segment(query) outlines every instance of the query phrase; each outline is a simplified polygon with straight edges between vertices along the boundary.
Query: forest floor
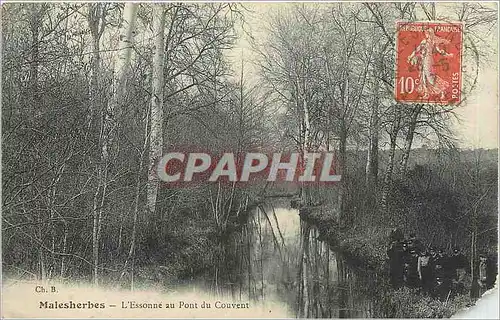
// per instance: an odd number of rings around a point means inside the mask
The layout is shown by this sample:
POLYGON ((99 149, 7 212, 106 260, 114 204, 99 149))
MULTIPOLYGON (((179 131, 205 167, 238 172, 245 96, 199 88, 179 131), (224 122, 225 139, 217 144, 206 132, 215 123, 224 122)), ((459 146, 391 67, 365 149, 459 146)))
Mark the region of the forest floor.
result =
POLYGON ((332 217, 313 210, 304 210, 300 212, 301 218, 318 228, 320 232, 319 239, 330 244, 332 248, 342 254, 350 264, 356 265, 381 275, 388 294, 387 299, 390 305, 392 317, 401 318, 448 318, 460 311, 470 307, 476 303, 477 299, 470 298, 469 294, 456 295, 444 302, 419 293, 417 289, 411 289, 406 287, 396 290, 392 289, 389 284, 389 268, 386 253, 391 228, 371 225, 345 228, 339 228, 332 217))

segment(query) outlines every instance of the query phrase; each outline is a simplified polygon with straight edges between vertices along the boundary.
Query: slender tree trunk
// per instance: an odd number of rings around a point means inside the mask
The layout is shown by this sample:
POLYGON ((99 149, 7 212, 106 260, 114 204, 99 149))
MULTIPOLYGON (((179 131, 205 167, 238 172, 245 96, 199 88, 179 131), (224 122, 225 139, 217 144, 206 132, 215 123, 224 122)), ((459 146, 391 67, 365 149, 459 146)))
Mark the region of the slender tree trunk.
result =
POLYGON ((326 273, 325 278, 326 282, 326 286, 325 290, 327 299, 326 298, 327 314, 322 314, 323 318, 325 316, 331 318, 332 318, 332 310, 330 294, 330 249, 329 245, 326 244, 326 242, 322 242, 322 245, 326 253, 326 258, 325 256, 326 264, 326 273))
POLYGON ((163 88, 164 76, 163 76, 165 44, 164 34, 165 26, 165 10, 156 7, 153 11, 153 29, 155 40, 155 46, 152 67, 152 91, 151 102, 150 131, 149 154, 149 162, 150 174, 148 175, 147 198, 147 207, 151 216, 155 216, 158 191, 158 181, 154 174, 154 166, 161 156, 163 145, 163 130, 162 126, 163 120, 163 88))
POLYGON ((305 258, 305 249, 307 237, 306 233, 307 227, 304 221, 300 220, 300 235, 299 251, 297 257, 297 271, 296 282, 298 287, 296 305, 297 303, 297 318, 304 318, 306 313, 306 309, 305 308, 306 304, 305 300, 307 296, 306 294, 307 290, 304 286, 305 282, 304 277, 306 272, 305 269, 306 266, 304 262, 305 258))
POLYGON ((67 247, 68 229, 68 225, 66 221, 64 223, 64 227, 63 246, 62 251, 63 255, 61 257, 60 278, 64 278, 65 274, 66 266, 65 255, 67 251, 67 247))
POLYGON ((408 126, 408 131, 406 135, 404 148, 400 164, 399 170, 401 177, 405 177, 407 173, 408 161, 410 153, 416 127, 418 117, 424 105, 419 104, 413 108, 408 126))
POLYGON ((302 268, 303 274, 302 278, 303 282, 303 288, 304 310, 304 318, 310 317, 310 309, 309 311, 310 306, 309 279, 308 265, 309 261, 309 226, 305 226, 304 239, 304 245, 302 263, 302 268))
MULTIPOLYGON (((93 218, 92 239, 92 243, 93 255, 92 253, 93 261, 93 283, 98 286, 98 275, 99 253, 98 228, 99 214, 100 216, 98 205, 98 198, 100 186, 100 182, 94 194, 93 205, 93 218)), ((97 178, 100 180, 100 177, 97 178)))
MULTIPOLYGON (((138 171, 136 177, 136 183, 135 194, 133 215, 132 222, 132 229, 130 245, 127 260, 125 261, 125 265, 121 275, 120 279, 124 276, 127 269, 129 263, 133 266, 134 261, 136 244, 137 230, 137 226, 139 211, 139 200, 141 192, 141 186, 142 170, 144 165, 145 159, 146 144, 147 139, 147 135, 145 132, 145 141, 143 149, 140 156, 140 161, 138 171)), ((133 291, 133 270, 132 268, 131 275, 131 288, 133 291)), ((120 239, 119 243, 121 243, 121 227, 120 228, 120 239)), ((147 123, 146 125, 146 132, 147 130, 147 123)))
POLYGON ((41 212, 38 215, 38 235, 40 242, 40 244, 38 250, 38 254, 39 258, 38 261, 38 276, 39 280, 43 280, 42 281, 46 279, 46 270, 43 244, 44 240, 43 233, 44 235, 43 224, 43 216, 41 212))
POLYGON ((368 152, 367 156, 366 171, 366 185, 369 191, 373 190, 376 186, 378 181, 378 143, 379 139, 378 134, 378 120, 373 119, 376 117, 378 118, 378 107, 379 106, 375 107, 377 110, 372 110, 372 118, 370 124, 370 138, 368 152))
POLYGON ((116 248, 117 255, 120 255, 122 250, 123 234, 124 220, 122 215, 122 217, 120 221, 120 225, 119 230, 118 239, 117 250, 116 248))
POLYGON ((382 193, 381 204, 381 208, 383 215, 387 210, 387 200, 392 183, 393 172, 394 166, 395 153, 397 138, 401 117, 400 106, 396 105, 395 115, 393 121, 390 136, 390 146, 388 160, 384 178, 384 183, 382 193))
POLYGON ((396 137, 391 136, 390 141, 390 146, 387 165, 384 177, 384 181, 382 193, 381 203, 381 207, 384 213, 387 209, 387 201, 392 182, 392 178, 394 163, 396 143, 396 137))
MULTIPOLYGON (((122 102, 126 85, 126 77, 131 57, 131 47, 137 8, 137 4, 130 3, 126 3, 123 14, 122 25, 120 31, 120 39, 114 61, 114 74, 110 100, 102 117, 103 121, 101 128, 100 140, 101 148, 101 160, 98 166, 98 184, 96 192, 94 194, 92 246, 93 244, 93 281, 95 285, 98 285, 99 246, 100 236, 102 228, 102 211, 106 196, 108 169, 110 162, 110 147, 112 144, 114 130, 116 125, 117 117, 115 113, 122 102)), ((89 25, 94 36, 93 61, 93 67, 98 69, 93 70, 92 85, 97 86, 91 88, 94 97, 90 100, 98 104, 97 94, 98 90, 97 74, 100 60, 99 53, 99 41, 104 29, 104 22, 102 18, 103 11, 99 4, 92 4, 97 7, 91 7, 93 14, 93 19, 89 19, 89 25)))
POLYGON ((339 288, 338 292, 338 296, 339 318, 349 318, 349 313, 347 309, 348 308, 347 285, 347 281, 345 264, 341 257, 337 257, 338 282, 339 288))
POLYGON ((344 226, 346 222, 345 219, 345 196, 347 193, 347 188, 345 176, 347 172, 346 147, 347 149, 347 132, 343 126, 340 131, 339 138, 338 155, 338 174, 342 176, 340 183, 339 191, 338 196, 338 202, 337 221, 340 226, 344 226))
MULTIPOLYGON (((374 77, 373 99, 371 108, 370 112, 369 133, 369 144, 366 167, 366 184, 368 192, 370 192, 375 188, 377 184, 378 172, 378 152, 379 130, 379 83, 378 78, 374 77)), ((373 73, 377 73, 380 69, 380 59, 376 57, 375 67, 374 65, 373 73)))
MULTIPOLYGON (((88 5, 88 22, 92 37, 92 50, 91 73, 89 86, 90 108, 87 121, 87 135, 89 135, 92 129, 92 124, 94 120, 94 114, 99 108, 100 102, 99 89, 100 55, 100 39, 105 26, 101 22, 103 17, 102 4, 96 3, 88 5)), ((99 246, 99 222, 101 219, 101 213, 100 198, 102 191, 103 181, 103 164, 101 160, 97 165, 97 185, 93 197, 93 203, 92 214, 93 218, 92 239, 93 278, 93 284, 98 285, 99 246)), ((104 124, 103 122, 100 129, 99 140, 101 145, 103 144, 104 124)))
POLYGON ((103 141, 102 152, 105 164, 109 162, 109 148, 112 144, 113 138, 113 134, 117 121, 119 121, 121 110, 120 105, 124 103, 125 92, 127 81, 127 76, 130 65, 133 43, 133 36, 135 28, 137 9, 137 3, 126 2, 124 9, 119 35, 119 40, 118 45, 114 59, 114 70, 111 94, 105 115, 105 136, 103 141))
MULTIPOLYGON (((311 124, 310 119, 310 113, 308 104, 306 100, 305 91, 302 100, 304 118, 303 121, 304 131, 304 135, 302 149, 302 159, 303 169, 307 166, 308 157, 307 155, 309 151, 310 147, 311 124)), ((311 186, 306 186, 303 182, 301 188, 303 192, 302 197, 306 205, 311 205, 313 202, 312 195, 310 190, 311 186)))
POLYGON ((318 244, 318 238, 319 234, 317 229, 314 229, 312 238, 313 246, 313 251, 314 249, 313 256, 314 258, 312 262, 313 266, 314 275, 313 282, 314 294, 313 298, 314 306, 314 312, 313 316, 316 318, 320 318, 320 304, 321 300, 320 293, 320 275, 319 277, 320 258, 318 244))
MULTIPOLYGON (((56 252, 56 245, 57 227, 54 222, 55 220, 56 210, 55 210, 57 191, 57 187, 60 181, 62 175, 65 169, 65 165, 64 163, 57 172, 57 176, 53 179, 53 184, 48 196, 50 203, 49 208, 49 223, 46 227, 50 230, 51 240, 51 249, 52 251, 51 256, 51 260, 49 266, 49 278, 52 278, 53 274, 55 274, 57 260, 55 252, 56 252)), ((64 221, 62 222, 66 224, 66 222, 62 216, 59 217, 64 221)))
POLYGON ((477 232, 475 227, 473 233, 472 231, 471 240, 471 246, 470 267, 471 284, 470 291, 470 297, 474 299, 479 297, 479 285, 477 281, 478 279, 476 270, 477 270, 475 263, 477 256, 477 248, 476 250, 477 243, 476 238, 477 232))
MULTIPOLYGON (((306 94, 306 85, 297 74, 296 79, 296 104, 297 110, 298 120, 300 124, 299 141, 298 149, 301 151, 300 154, 301 159, 299 160, 304 169, 307 164, 307 154, 309 150, 310 146, 311 125, 310 116, 310 112, 306 94)), ((304 184, 305 183, 300 183, 300 190, 302 202, 306 205, 310 205, 312 201, 310 197, 310 192, 309 187, 304 184)))
POLYGON ((99 76, 101 71, 100 67, 101 65, 100 42, 105 27, 104 20, 105 18, 102 3, 94 3, 88 5, 88 14, 87 18, 90 31, 92 38, 92 56, 90 74, 89 92, 90 104, 87 121, 87 136, 91 133, 95 119, 95 114, 100 110, 101 102, 99 76))
MULTIPOLYGON (((131 58, 133 43, 133 36, 135 28, 136 19, 138 4, 129 2, 125 4, 119 35, 119 40, 117 47, 116 55, 114 58, 114 69, 112 89, 112 94, 106 109, 106 113, 104 119, 104 135, 102 147, 102 157, 104 165, 104 172, 107 173, 110 160, 110 152, 109 148, 113 145, 114 132, 119 121, 122 107, 124 103, 128 71, 130 67, 131 58)), ((131 243, 131 251, 134 251, 135 239, 135 228, 137 217, 134 213, 133 222, 133 227, 131 243)), ((132 273, 131 285, 133 289, 133 271, 132 273)), ((104 191, 103 200, 105 196, 106 184, 103 188, 104 191)), ((102 219, 99 216, 99 221, 102 219)), ((129 260, 128 258, 126 264, 129 260)))

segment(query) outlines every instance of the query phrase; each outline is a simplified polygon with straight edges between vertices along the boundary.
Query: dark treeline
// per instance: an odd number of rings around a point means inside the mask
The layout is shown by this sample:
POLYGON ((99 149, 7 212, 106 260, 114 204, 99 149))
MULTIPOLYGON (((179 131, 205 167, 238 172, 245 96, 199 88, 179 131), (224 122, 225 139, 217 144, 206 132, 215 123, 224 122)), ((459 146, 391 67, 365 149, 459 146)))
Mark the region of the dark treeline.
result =
MULTIPOLYGON (((404 178, 397 177, 393 180, 387 210, 377 211, 377 203, 374 208, 358 201, 367 190, 363 180, 365 175, 364 166, 366 159, 364 152, 352 153, 350 159, 359 165, 352 172, 349 187, 348 207, 350 215, 346 218, 350 225, 363 226, 376 225, 402 229, 406 235, 415 233, 424 240, 426 246, 435 246, 449 251, 457 245, 470 254, 473 233, 481 236, 475 236, 474 243, 481 250, 495 252, 497 243, 497 158, 497 150, 449 150, 420 148, 412 150, 412 157, 409 162, 409 169, 404 178)), ((387 158, 387 150, 380 153, 381 161, 387 158)))
POLYGON ((497 151, 459 149, 457 135, 452 131, 456 107, 397 103, 393 100, 395 21, 450 20, 464 22, 463 75, 463 96, 468 97, 475 92, 479 72, 490 62, 492 49, 484 41, 496 24, 497 9, 478 3, 407 3, 368 3, 284 4, 272 12, 262 26, 266 37, 251 39, 258 74, 257 81, 248 81, 243 62, 236 68, 227 57, 237 48, 238 32, 252 8, 230 3, 184 3, 153 4, 114 3, 6 4, 2 6, 2 185, 3 269, 12 275, 39 278, 85 279, 96 284, 107 281, 132 285, 136 278, 169 282, 202 274, 218 285, 221 271, 235 263, 225 248, 231 232, 244 230, 248 213, 268 196, 297 194, 302 206, 315 207, 359 243, 373 243, 385 248, 369 254, 384 255, 390 229, 398 226, 407 234, 414 231, 423 242, 447 249, 458 246, 475 262, 480 251, 497 254, 497 151), (341 183, 333 188, 256 184, 243 188, 233 185, 209 182, 184 187, 166 188, 152 178, 151 170, 161 154, 177 146, 216 151, 268 150, 335 151, 341 183), (423 142, 430 148, 414 149, 423 142))

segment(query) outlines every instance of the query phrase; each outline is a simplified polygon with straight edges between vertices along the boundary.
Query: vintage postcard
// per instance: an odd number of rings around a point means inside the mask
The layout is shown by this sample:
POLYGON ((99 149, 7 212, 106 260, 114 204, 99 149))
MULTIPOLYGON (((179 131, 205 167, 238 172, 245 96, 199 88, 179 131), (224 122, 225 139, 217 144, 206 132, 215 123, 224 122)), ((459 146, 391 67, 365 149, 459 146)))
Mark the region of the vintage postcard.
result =
POLYGON ((1 215, 1 317, 7 319, 30 318, 61 319, 100 318, 498 318, 498 15, 498 2, 312 2, 138 1, 94 2, 4 1, 1 6, 1 127, 2 206, 1 215))

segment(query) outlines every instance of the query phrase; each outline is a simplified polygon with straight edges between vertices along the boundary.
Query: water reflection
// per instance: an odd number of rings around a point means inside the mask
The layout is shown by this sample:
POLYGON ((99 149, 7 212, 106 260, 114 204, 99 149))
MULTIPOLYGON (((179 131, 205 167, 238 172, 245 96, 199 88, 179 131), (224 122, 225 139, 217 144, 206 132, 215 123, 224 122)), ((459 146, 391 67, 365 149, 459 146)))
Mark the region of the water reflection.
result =
POLYGON ((380 317, 384 316, 377 303, 376 282, 373 275, 367 276, 366 272, 354 269, 350 266, 324 242, 318 240, 318 230, 300 219, 297 210, 267 208, 259 208, 250 218, 248 225, 244 227, 241 233, 232 237, 228 242, 236 258, 235 272, 228 274, 228 288, 234 298, 262 301, 266 300, 284 304, 292 315, 302 318, 337 318, 380 317))

